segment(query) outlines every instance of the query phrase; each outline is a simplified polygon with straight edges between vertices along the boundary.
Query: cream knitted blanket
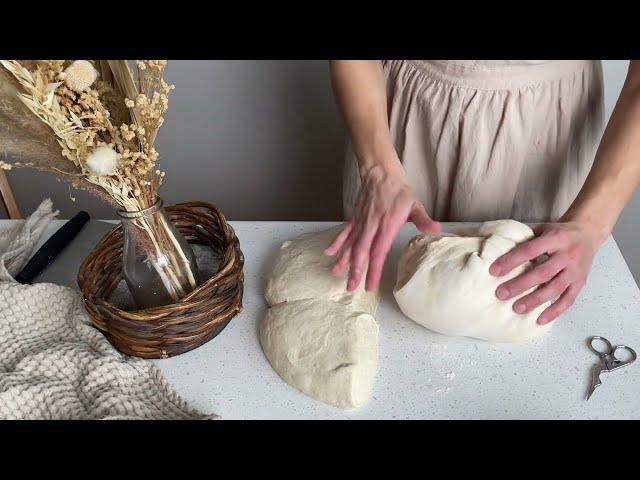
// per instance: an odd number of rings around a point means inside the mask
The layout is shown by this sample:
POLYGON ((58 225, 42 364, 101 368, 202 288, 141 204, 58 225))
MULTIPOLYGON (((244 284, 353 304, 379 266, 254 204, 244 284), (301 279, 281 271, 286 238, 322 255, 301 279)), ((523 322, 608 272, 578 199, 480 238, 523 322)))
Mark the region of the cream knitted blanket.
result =
POLYGON ((114 348, 99 331, 92 327, 78 292, 67 287, 51 284, 20 285, 12 278, 27 261, 47 224, 58 213, 51 210, 51 202, 46 200, 29 219, 9 231, 0 232, 0 419, 218 419, 216 414, 206 415, 191 409, 166 382, 157 367, 149 361, 123 355, 114 348))

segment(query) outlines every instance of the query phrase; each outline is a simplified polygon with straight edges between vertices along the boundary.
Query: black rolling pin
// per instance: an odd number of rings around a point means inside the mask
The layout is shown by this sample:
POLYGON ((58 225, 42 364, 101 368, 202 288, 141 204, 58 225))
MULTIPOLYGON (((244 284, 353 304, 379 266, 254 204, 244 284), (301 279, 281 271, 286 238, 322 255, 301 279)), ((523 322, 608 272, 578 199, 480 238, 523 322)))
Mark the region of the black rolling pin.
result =
POLYGON ((55 232, 42 246, 33 256, 15 278, 16 281, 22 284, 29 284, 42 270, 48 266, 51 262, 77 235, 90 218, 89 214, 84 211, 80 211, 55 232))

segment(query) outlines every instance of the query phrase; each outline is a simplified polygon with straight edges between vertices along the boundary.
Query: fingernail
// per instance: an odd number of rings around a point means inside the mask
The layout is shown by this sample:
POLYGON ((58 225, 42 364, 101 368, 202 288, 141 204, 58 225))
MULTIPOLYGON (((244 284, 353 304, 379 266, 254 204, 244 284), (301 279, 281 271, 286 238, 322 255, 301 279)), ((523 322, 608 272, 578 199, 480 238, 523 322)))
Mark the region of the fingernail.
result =
POLYGON ((542 317, 539 317, 537 321, 538 324, 542 326, 543 325, 547 324, 548 322, 549 321, 542 317))
POLYGON ((500 266, 495 264, 492 264, 489 270, 490 274, 497 276, 499 276, 501 272, 500 266))
POLYGON ((499 299, 504 300, 508 298, 509 294, 509 290, 505 287, 500 286, 496 291, 496 295, 499 299))
POLYGON ((526 307, 524 304, 520 303, 516 303, 514 306, 514 311, 517 313, 524 313, 526 309, 526 307))

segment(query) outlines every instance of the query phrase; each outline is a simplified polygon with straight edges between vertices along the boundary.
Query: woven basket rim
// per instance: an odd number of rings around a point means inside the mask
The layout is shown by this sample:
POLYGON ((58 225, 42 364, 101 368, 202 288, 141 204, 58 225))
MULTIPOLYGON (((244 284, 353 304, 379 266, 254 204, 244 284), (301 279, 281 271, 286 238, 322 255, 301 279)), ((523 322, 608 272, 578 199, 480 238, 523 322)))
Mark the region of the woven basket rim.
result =
MULTIPOLYGON (((199 285, 192 291, 177 301, 171 304, 163 306, 132 310, 123 310, 111 304, 103 299, 98 299, 103 308, 109 308, 114 313, 120 315, 126 315, 132 313, 138 314, 147 313, 151 315, 159 313, 162 311, 166 314, 165 310, 173 305, 184 305, 191 301, 192 298, 218 280, 223 269, 221 264, 217 271, 208 279, 199 285)), ((231 237, 237 240, 233 227, 226 221, 226 217, 211 204, 207 202, 199 201, 195 202, 186 202, 164 207, 169 213, 174 207, 189 206, 203 208, 218 212, 224 222, 225 230, 227 230, 231 237)), ((117 234, 122 228, 122 224, 118 223, 103 236, 96 248, 106 240, 109 236, 117 234)), ((83 270, 84 261, 79 270, 83 270)), ((233 246, 227 245, 227 249, 233 246)), ((228 264, 223 267, 229 268, 228 264)))
MULTIPOLYGON (((100 298, 93 304, 108 309, 114 314, 125 317, 133 314, 137 316, 144 314, 151 316, 159 314, 166 316, 168 308, 179 305, 181 308, 190 304, 197 305, 198 301, 191 301, 192 298, 218 281, 223 269, 219 268, 217 272, 208 279, 199 285, 192 291, 177 301, 171 304, 162 306, 131 310, 123 310, 100 298)), ((117 225, 107 233, 110 235, 117 233, 123 226, 117 225)), ((224 268, 228 268, 227 264, 224 268)), ((136 320, 140 320, 138 317, 136 320)))
POLYGON ((123 231, 122 224, 116 225, 105 234, 96 247, 83 261, 78 272, 77 279, 85 306, 94 325, 106 334, 111 343, 124 353, 145 358, 164 358, 186 352, 214 338, 242 309, 244 277, 243 269, 244 257, 235 231, 216 207, 206 202, 187 202, 165 207, 174 226, 184 234, 190 243, 205 245, 213 250, 219 261, 216 271, 192 291, 177 301, 168 305, 126 311, 108 302, 110 295, 122 279, 122 265, 123 231))

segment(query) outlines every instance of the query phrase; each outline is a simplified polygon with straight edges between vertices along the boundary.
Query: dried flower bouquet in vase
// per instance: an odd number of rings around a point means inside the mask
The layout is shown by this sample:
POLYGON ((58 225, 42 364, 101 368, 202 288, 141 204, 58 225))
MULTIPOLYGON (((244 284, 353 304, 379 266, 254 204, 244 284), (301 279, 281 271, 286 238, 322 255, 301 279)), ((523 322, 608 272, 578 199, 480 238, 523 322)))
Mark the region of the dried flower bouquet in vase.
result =
POLYGON ((30 61, 0 60, 0 134, 0 168, 8 170, 21 167, 54 172, 77 188, 88 190, 116 208, 121 217, 124 231, 123 275, 138 307, 145 308, 173 303, 195 288, 199 282, 199 275, 193 252, 186 241, 168 220, 157 192, 165 173, 158 168, 158 154, 153 145, 168 106, 168 95, 174 87, 163 80, 166 60, 137 60, 133 69, 126 60, 74 60, 30 61))

